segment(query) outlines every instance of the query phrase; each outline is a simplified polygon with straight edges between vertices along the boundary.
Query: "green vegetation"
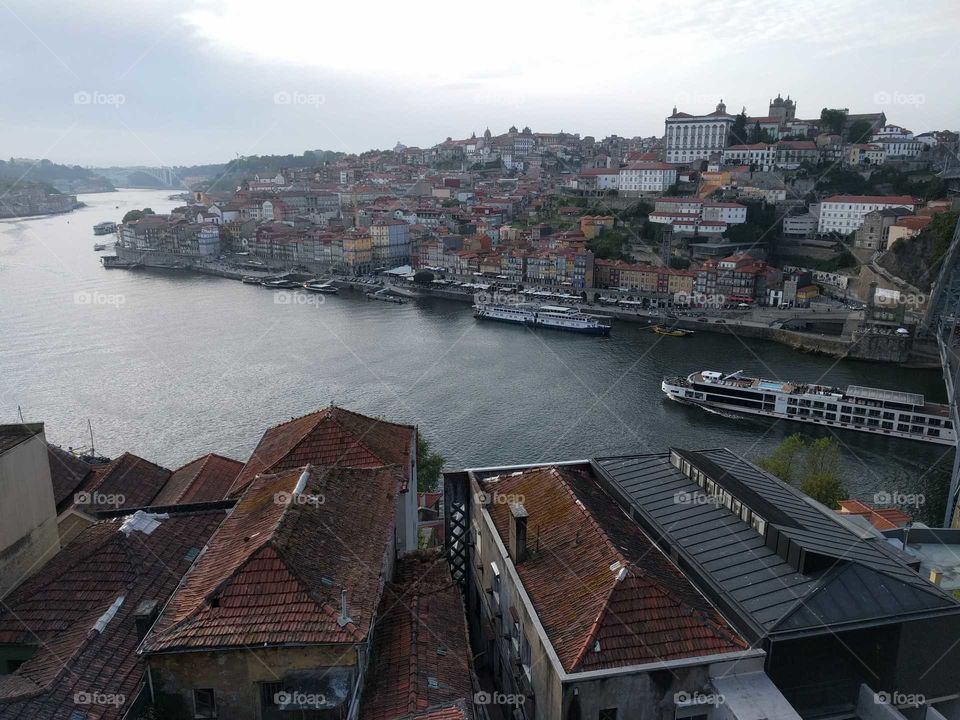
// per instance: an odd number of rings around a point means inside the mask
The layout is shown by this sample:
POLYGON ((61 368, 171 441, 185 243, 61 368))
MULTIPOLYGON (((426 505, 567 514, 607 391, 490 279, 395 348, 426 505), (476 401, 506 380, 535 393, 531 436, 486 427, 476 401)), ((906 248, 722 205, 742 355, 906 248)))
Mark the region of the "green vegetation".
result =
POLYGON ((758 465, 787 483, 799 486, 800 490, 815 500, 832 509, 839 507, 839 501, 848 496, 838 471, 841 461, 840 448, 832 438, 824 437, 809 443, 799 434, 794 434, 785 439, 770 455, 758 461, 758 465))
POLYGON ((623 247, 629 238, 628 234, 624 230, 617 228, 612 229, 605 229, 598 235, 587 242, 588 249, 592 251, 596 259, 627 259, 623 252, 623 247))
POLYGON ((435 277, 433 272, 426 270, 420 270, 415 273, 413 279, 416 284, 426 285, 432 283, 435 277))
POLYGON ((145 215, 152 215, 156 213, 150 208, 145 208, 142 210, 133 210, 129 211, 123 216, 122 221, 123 223, 132 222, 142 219, 145 215))
POLYGON ((827 166, 822 173, 818 173, 819 167, 804 165, 807 172, 817 178, 816 188, 822 195, 842 194, 865 195, 911 195, 927 200, 944 198, 947 192, 945 184, 941 178, 926 171, 905 172, 891 167, 880 167, 864 173, 834 166, 827 166))
POLYGON ((939 271, 940 266, 950 246, 960 213, 956 212, 945 212, 935 216, 930 224, 919 233, 917 237, 903 239, 896 242, 890 250, 880 258, 879 264, 893 274, 925 292, 929 290, 939 271))
POLYGON ((847 118, 847 113, 839 109, 833 109, 823 108, 820 117, 822 128, 828 130, 834 134, 842 134, 847 118))
POLYGON ((731 137, 731 144, 747 144, 748 133, 746 127, 747 116, 743 110, 736 117, 731 127, 730 133, 731 137))
POLYGON ((872 133, 872 126, 870 122, 863 119, 859 119, 850 124, 846 131, 846 138, 849 143, 863 143, 868 142, 872 133))
POLYGON ((784 254, 778 253, 776 257, 777 264, 782 265, 790 265, 828 272, 836 272, 844 268, 854 267, 857 263, 856 259, 849 251, 844 251, 835 257, 830 259, 823 259, 802 255, 784 254))
POLYGON ((434 492, 439 488, 440 484, 441 471, 445 461, 444 457, 438 453, 431 451, 429 442, 418 431, 417 436, 417 492, 434 492))
POLYGON ((76 187, 92 190, 113 190, 112 186, 106 179, 92 171, 78 166, 70 166, 57 164, 45 159, 39 160, 17 159, 11 158, 7 161, 0 160, 0 178, 16 181, 20 187, 25 182, 41 183, 50 186, 61 192, 74 192, 76 187))

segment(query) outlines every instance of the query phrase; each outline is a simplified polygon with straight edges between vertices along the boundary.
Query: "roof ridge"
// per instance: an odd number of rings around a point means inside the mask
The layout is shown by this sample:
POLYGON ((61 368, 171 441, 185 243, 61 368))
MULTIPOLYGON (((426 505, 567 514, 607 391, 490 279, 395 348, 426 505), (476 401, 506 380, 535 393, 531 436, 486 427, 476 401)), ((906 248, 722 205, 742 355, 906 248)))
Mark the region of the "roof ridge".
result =
POLYGON ((584 642, 576 656, 572 665, 573 670, 579 667, 600 630, 604 620, 609 612, 610 602, 617 588, 619 582, 615 581, 610 587, 601 606, 600 611, 592 624, 584 642))

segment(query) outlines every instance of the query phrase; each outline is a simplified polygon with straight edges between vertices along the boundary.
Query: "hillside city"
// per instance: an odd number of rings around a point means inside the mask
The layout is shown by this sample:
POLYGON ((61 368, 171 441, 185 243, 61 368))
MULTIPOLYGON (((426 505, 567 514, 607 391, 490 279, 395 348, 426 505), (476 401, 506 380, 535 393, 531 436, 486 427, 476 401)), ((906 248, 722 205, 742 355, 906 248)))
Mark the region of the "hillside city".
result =
MULTIPOLYGON (((197 390, 212 377, 134 401, 205 404, 202 424, 256 424, 253 450, 221 443, 177 466, 130 444, 117 454, 90 447, 60 447, 51 424, 23 415, 0 426, 0 720, 640 720, 960 720, 960 464, 942 485, 924 485, 937 509, 918 517, 927 499, 884 490, 869 496, 839 478, 844 437, 870 434, 872 461, 919 446, 956 452, 960 369, 960 132, 946 129, 915 133, 896 123, 894 99, 877 97, 881 112, 805 108, 778 93, 759 111, 719 101, 710 112, 674 107, 665 115, 662 136, 628 138, 490 128, 425 148, 403 145, 355 154, 316 150, 297 156, 246 156, 217 166, 81 168, 21 159, 0 165, 0 215, 15 229, 59 215, 74 221, 96 201, 96 270, 132 297, 136 289, 203 277, 205 297, 249 283, 276 291, 269 309, 338 295, 400 304, 469 303, 475 318, 524 325, 516 332, 581 332, 579 371, 592 372, 587 349, 648 332, 682 344, 714 333, 740 343, 766 341, 854 366, 867 380, 846 387, 702 369, 653 379, 663 399, 710 411, 694 445, 672 436, 664 447, 570 455, 568 441, 530 453, 509 444, 478 443, 483 462, 452 463, 406 403, 387 404, 385 381, 368 383, 373 410, 346 407, 305 362, 295 367, 311 411, 288 419, 288 398, 267 389, 280 369, 257 355, 295 355, 307 341, 279 333, 259 346, 262 327, 243 318, 250 355, 194 358, 184 347, 165 345, 155 361, 173 376, 201 363, 258 366, 257 383, 230 385, 230 392, 258 398, 247 416, 229 414, 197 390), (725 448, 719 432, 735 412, 806 425, 820 434, 790 434, 766 457, 725 448), (944 372, 947 403, 905 389, 872 387, 870 368, 944 372), (108 199, 126 177, 169 197, 173 210, 123 206, 108 199)), ((91 323, 71 353, 135 376, 142 371, 91 323)), ((74 274, 71 307, 98 304, 97 286, 74 274)), ((161 437, 184 419, 173 408, 147 433, 161 437)), ((466 425, 468 400, 454 391, 444 397, 466 425)), ((616 384, 597 393, 584 382, 584 405, 601 403, 616 384)), ((181 322, 169 294, 156 322, 181 322)), ((11 322, 7 343, 42 330, 11 322)), ((544 342, 538 351, 566 369, 565 358, 544 342)), ((519 347, 509 336, 483 362, 519 347)), ((515 404, 494 414, 526 414, 520 390, 515 404)), ((342 340, 351 367, 367 364, 342 340)), ((42 372, 49 357, 18 359, 42 372)), ((458 390, 476 381, 456 368, 458 390)), ((122 293, 111 310, 125 322, 122 293)), ((18 386, 0 395, 19 404, 18 386)), ((125 429, 146 421, 125 416, 125 429)))

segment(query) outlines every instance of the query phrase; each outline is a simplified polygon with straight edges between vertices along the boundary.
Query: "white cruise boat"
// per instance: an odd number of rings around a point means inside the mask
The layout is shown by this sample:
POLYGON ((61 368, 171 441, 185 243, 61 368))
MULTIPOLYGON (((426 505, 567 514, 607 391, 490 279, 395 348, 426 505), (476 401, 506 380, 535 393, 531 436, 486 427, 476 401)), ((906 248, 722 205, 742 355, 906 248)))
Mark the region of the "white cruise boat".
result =
POLYGON ((728 374, 703 369, 684 378, 664 378, 661 388, 671 399, 715 409, 815 424, 838 429, 844 429, 954 446, 958 438, 946 405, 928 402, 919 394, 851 385, 845 391, 828 386, 763 379, 744 376, 741 371, 728 374))
POLYGON ((479 319, 506 322, 534 327, 542 327, 575 332, 599 335, 609 335, 610 326, 603 324, 595 318, 584 314, 575 308, 558 306, 527 304, 478 304, 473 306, 475 317, 479 319))

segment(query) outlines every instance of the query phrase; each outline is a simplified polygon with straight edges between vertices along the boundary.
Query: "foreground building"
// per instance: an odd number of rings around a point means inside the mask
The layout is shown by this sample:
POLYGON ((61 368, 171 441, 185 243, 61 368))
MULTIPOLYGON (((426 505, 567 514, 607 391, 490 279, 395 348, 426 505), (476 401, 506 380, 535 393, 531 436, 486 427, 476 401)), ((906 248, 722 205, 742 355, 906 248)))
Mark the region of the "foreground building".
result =
POLYGON ((102 520, 84 529, 37 574, 6 597, 0 607, 0 719, 9 720, 36 718, 117 720, 137 717, 147 700, 144 667, 137 657, 137 646, 211 535, 227 515, 224 508, 195 509, 157 514, 134 512, 102 520))
POLYGON ((192 709, 195 717, 262 718, 287 710, 330 711, 333 717, 353 717, 359 704, 378 604, 385 583, 391 578, 396 555, 393 533, 393 501, 400 485, 399 468, 355 470, 307 467, 256 476, 165 608, 143 645, 154 688, 162 688, 153 700, 192 709))
POLYGON ((955 717, 960 690, 956 637, 960 634, 960 603, 916 572, 878 533, 843 518, 727 450, 690 451, 675 448, 668 453, 595 459, 544 466, 481 468, 445 474, 448 551, 455 571, 467 589, 469 614, 485 641, 477 662, 493 668, 505 692, 521 692, 526 699, 518 709, 527 718, 654 717, 771 718, 835 716, 904 718, 897 699, 910 696, 947 717, 955 717), (703 699, 691 710, 689 698, 703 699))

